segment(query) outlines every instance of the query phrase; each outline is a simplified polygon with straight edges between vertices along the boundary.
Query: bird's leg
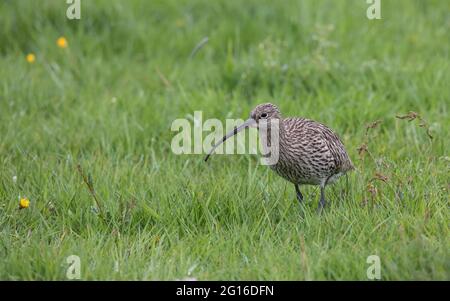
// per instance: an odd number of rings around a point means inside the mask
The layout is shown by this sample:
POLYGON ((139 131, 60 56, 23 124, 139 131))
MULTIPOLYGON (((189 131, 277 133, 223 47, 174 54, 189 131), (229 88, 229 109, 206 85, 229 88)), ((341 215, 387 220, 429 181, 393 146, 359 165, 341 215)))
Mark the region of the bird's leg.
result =
POLYGON ((325 193, 325 186, 321 186, 320 188, 321 190, 321 194, 319 203, 318 208, 319 211, 325 207, 326 206, 325 193))
POLYGON ((298 201, 301 203, 303 202, 303 196, 301 192, 300 191, 299 186, 298 184, 294 184, 295 186, 296 193, 298 201))

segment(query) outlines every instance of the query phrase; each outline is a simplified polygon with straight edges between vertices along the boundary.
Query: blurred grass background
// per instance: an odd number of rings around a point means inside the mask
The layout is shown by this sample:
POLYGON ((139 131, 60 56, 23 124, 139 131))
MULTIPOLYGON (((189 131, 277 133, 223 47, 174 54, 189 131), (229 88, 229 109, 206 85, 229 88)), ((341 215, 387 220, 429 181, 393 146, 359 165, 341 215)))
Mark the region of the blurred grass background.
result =
POLYGON ((81 20, 67 20, 65 1, 2 0, 0 4, 0 279, 65 279, 68 255, 77 254, 82 260, 82 279, 182 279, 189 276, 200 280, 231 279, 366 279, 367 255, 380 255, 383 279, 450 279, 448 192, 450 160, 448 155, 449 53, 449 2, 412 0, 382 1, 382 20, 367 20, 367 1, 255 1, 81 1, 81 20), (321 215, 316 215, 318 189, 306 187, 307 205, 299 207, 292 186, 258 164, 257 157, 246 155, 218 156, 205 165, 201 155, 175 156, 170 149, 172 120, 191 117, 195 110, 203 110, 203 118, 245 118, 257 103, 274 102, 285 116, 303 116, 323 122, 339 133, 359 171, 349 176, 349 188, 343 180, 329 190, 330 207, 321 215), (100 218, 91 195, 76 170, 79 163, 91 177, 104 211, 104 219, 100 218), (416 111, 427 121, 432 140, 417 123, 396 119, 395 115, 416 111), (30 198, 31 208, 18 210, 18 195, 30 198), (383 122, 365 138, 366 125, 377 119, 383 122), (192 49, 206 36, 209 41, 191 58, 192 49), (68 41, 68 49, 58 48, 55 41, 63 35, 68 41), (24 59, 28 53, 34 53, 37 59, 31 64, 24 59), (370 181, 379 174, 388 177, 387 181, 370 181), (362 143, 367 145, 369 153, 357 153, 362 143))

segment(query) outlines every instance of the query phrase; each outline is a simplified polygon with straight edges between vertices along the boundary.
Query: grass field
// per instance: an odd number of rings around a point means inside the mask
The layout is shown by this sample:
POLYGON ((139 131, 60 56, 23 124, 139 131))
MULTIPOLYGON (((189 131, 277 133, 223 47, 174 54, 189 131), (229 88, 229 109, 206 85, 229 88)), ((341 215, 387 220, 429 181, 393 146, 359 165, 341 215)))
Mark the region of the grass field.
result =
POLYGON ((367 256, 379 255, 382 280, 423 279, 450 280, 449 190, 450 174, 448 105, 450 101, 449 6, 447 1, 398 0, 382 2, 382 20, 368 20, 366 0, 326 1, 309 0, 295 1, 82 1, 81 20, 66 19, 66 1, 8 0, 0 4, 0 280, 66 279, 68 255, 79 255, 81 262, 81 279, 174 280, 188 277, 200 280, 367 280, 367 256), (358 170, 327 189, 330 205, 321 215, 316 212, 320 189, 313 187, 303 187, 307 202, 302 208, 296 201, 294 187, 261 164, 255 155, 216 155, 206 165, 202 155, 173 155, 171 123, 177 118, 190 118, 196 109, 203 111, 203 118, 246 118, 256 103, 275 102, 285 116, 304 116, 327 124, 339 134, 358 170), (94 187, 97 203, 77 168, 78 163, 94 187), (31 206, 19 211, 19 197, 28 197, 31 206), (191 57, 192 50, 205 36, 210 40, 191 57), (67 40, 68 48, 57 47, 56 40, 63 35, 67 40), (25 59, 28 53, 35 54, 34 64, 25 59), (408 113, 413 120, 395 118, 408 113))

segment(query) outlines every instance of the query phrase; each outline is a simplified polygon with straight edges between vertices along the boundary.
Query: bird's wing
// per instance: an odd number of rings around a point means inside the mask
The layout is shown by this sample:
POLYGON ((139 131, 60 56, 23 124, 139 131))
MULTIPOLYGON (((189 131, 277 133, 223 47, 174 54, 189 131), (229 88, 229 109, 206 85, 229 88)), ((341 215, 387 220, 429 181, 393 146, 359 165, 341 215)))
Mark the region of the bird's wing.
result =
POLYGON ((325 125, 321 124, 321 132, 328 147, 335 161, 336 172, 344 172, 350 170, 354 168, 352 163, 344 146, 341 140, 338 135, 325 125))
POLYGON ((312 145, 315 151, 321 151, 325 148, 329 151, 334 161, 331 167, 336 173, 350 170, 354 168, 352 163, 339 136, 333 132, 330 128, 323 124, 310 119, 302 118, 286 118, 285 123, 287 128, 287 132, 291 135, 290 139, 304 141, 306 140, 308 145, 312 145))

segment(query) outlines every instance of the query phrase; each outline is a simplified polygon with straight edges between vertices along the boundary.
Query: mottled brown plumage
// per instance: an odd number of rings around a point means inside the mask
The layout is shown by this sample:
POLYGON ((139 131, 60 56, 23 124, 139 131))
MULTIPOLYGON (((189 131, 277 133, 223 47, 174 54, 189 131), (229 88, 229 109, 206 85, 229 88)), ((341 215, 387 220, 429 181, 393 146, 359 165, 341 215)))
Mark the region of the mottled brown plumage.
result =
MULTIPOLYGON (((319 209, 325 206, 325 194, 324 192, 326 185, 333 183, 342 175, 354 168, 352 163, 339 137, 330 129, 326 126, 318 122, 304 118, 283 118, 275 105, 267 103, 257 106, 251 113, 250 119, 245 122, 243 126, 236 128, 231 132, 225 136, 222 142, 246 127, 250 126, 254 126, 258 127, 261 120, 265 119, 269 122, 276 119, 279 123, 279 159, 275 164, 270 166, 275 172, 295 185, 298 200, 302 202, 303 198, 298 185, 319 185, 321 188, 321 196, 319 205, 319 209)), ((267 137, 270 137, 270 128, 267 137)))

